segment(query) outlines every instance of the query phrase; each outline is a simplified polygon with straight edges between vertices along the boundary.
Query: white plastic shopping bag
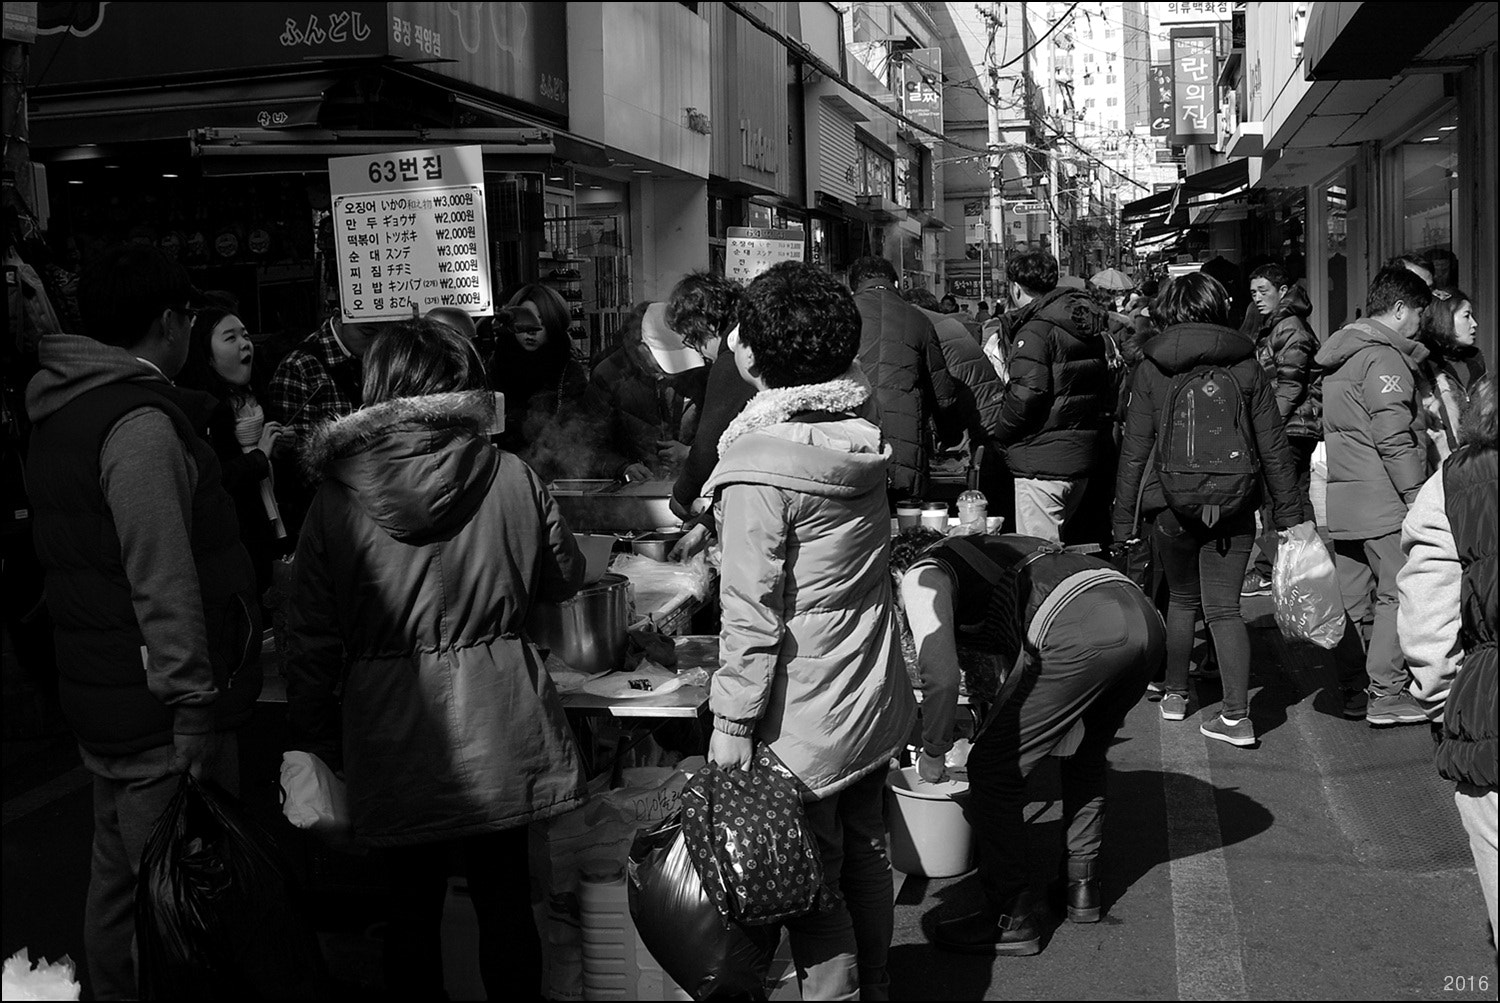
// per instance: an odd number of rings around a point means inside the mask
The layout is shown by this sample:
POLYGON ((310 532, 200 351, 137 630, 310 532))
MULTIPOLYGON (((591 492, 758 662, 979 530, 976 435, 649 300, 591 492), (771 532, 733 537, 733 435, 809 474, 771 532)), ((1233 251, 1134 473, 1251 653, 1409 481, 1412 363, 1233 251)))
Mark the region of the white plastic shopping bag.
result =
POLYGON ((315 754, 298 751, 284 752, 280 775, 280 785, 284 793, 283 814, 295 827, 329 833, 348 832, 350 821, 345 783, 315 754))
POLYGON ((1285 532, 1279 545, 1273 569, 1272 588, 1275 605, 1275 619, 1284 637, 1290 640, 1306 641, 1330 650, 1337 646, 1345 628, 1345 612, 1334 561, 1311 521, 1300 524, 1285 532))

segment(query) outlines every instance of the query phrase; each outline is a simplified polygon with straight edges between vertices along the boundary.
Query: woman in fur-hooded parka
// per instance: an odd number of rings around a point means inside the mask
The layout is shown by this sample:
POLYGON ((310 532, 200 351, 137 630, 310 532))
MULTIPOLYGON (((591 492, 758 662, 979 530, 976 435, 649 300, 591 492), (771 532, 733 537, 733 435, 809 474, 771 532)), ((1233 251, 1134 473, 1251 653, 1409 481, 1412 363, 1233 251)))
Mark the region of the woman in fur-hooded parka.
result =
POLYGON ((289 711, 296 746, 345 767, 355 838, 370 846, 398 846, 453 839, 517 827, 575 808, 583 799, 583 767, 554 687, 523 627, 533 602, 567 600, 581 585, 585 564, 557 505, 523 461, 490 445, 486 433, 494 419, 493 395, 485 391, 389 399, 322 427, 307 447, 303 463, 323 480, 306 518, 296 558, 297 601, 292 607, 287 665, 289 711))

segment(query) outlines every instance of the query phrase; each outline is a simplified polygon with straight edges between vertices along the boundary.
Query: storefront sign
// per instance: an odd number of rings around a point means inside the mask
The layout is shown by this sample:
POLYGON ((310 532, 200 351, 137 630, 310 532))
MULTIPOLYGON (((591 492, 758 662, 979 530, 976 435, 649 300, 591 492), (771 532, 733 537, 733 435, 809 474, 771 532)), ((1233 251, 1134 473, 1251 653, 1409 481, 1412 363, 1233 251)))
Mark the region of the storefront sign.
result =
POLYGON ((458 307, 474 317, 493 314, 481 147, 464 146, 336 158, 328 162, 343 319, 351 322, 397 320, 440 306, 458 307))
POLYGON ((1170 64, 1159 64, 1148 67, 1150 134, 1154 136, 1167 136, 1171 130, 1172 74, 1170 64))
POLYGON ((3 8, 3 40, 30 44, 36 40, 38 24, 37 11, 38 4, 34 2, 11 2, 7 0, 3 8))
POLYGON ((1152 12, 1159 24, 1193 24, 1231 21, 1235 4, 1226 0, 1215 0, 1215 2, 1169 2, 1152 4, 1152 12))
POLYGON ((38 38, 28 66, 33 84, 42 79, 49 85, 288 66, 306 67, 310 60, 386 55, 385 3, 236 3, 88 3, 42 2, 37 4, 38 38))
POLYGON ((424 69, 506 96, 559 116, 567 116, 569 83, 567 48, 566 4, 541 2, 391 2, 386 26, 391 56, 428 63, 424 69))
POLYGON ((1214 90, 1217 73, 1215 45, 1215 29, 1208 27, 1171 29, 1171 46, 1173 81, 1172 127, 1169 136, 1171 142, 1180 146, 1214 142, 1217 132, 1217 109, 1214 90))
MULTIPOLYGON (((938 133, 943 132, 941 50, 936 48, 910 50, 901 64, 899 78, 899 99, 901 112, 919 124, 938 133)), ((922 135, 920 140, 925 143, 938 142, 933 137, 922 135)))
POLYGON ((981 296, 981 276, 962 276, 949 274, 946 279, 947 293, 961 299, 976 299, 981 296))
POLYGON ((795 229, 775 229, 740 227, 727 227, 726 232, 726 276, 745 285, 770 267, 785 261, 803 262, 804 258, 804 231, 795 229))

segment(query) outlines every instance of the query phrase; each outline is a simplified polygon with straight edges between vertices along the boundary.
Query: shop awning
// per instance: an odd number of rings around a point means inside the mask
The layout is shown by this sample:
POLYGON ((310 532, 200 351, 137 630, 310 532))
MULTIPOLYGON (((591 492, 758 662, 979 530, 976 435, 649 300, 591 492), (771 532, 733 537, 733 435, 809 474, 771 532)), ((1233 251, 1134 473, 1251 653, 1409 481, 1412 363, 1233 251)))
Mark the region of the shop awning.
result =
POLYGON ((1169 189, 1127 203, 1122 207, 1120 221, 1123 226, 1156 220, 1169 212, 1175 190, 1169 189))
POLYGON ((541 173, 550 169, 556 150, 547 131, 535 129, 456 129, 415 132, 384 132, 353 130, 303 130, 279 133, 269 130, 202 129, 193 135, 193 154, 203 159, 203 174, 213 176, 278 173, 314 173, 327 170, 330 157, 376 154, 436 146, 480 145, 486 171, 541 173))
POLYGON ((33 96, 29 105, 30 144, 38 149, 77 145, 82 137, 94 144, 186 138, 194 129, 208 127, 281 129, 316 124, 325 94, 339 79, 327 72, 203 84, 100 90, 83 93, 33 96))
POLYGON ((1366 80, 1389 79, 1407 68, 1417 55, 1471 5, 1463 2, 1397 3, 1321 2, 1311 4, 1304 38, 1303 63, 1306 80, 1366 80))
POLYGON ((1248 159, 1240 159, 1187 176, 1180 185, 1180 201, 1187 201, 1198 195, 1211 193, 1224 194, 1248 185, 1248 159))

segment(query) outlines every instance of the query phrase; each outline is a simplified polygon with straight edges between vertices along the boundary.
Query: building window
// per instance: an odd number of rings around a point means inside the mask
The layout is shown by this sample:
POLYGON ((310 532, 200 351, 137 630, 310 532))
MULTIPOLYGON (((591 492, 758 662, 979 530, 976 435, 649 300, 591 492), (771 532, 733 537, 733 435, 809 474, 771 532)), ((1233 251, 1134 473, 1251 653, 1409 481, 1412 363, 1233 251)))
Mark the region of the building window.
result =
MULTIPOLYGON (((1445 268, 1454 245, 1454 226, 1458 181, 1456 130, 1458 125, 1456 108, 1423 126, 1397 148, 1399 179, 1401 187, 1399 198, 1399 246, 1392 251, 1418 251, 1434 258, 1443 257, 1445 268), (1433 252, 1447 252, 1439 256, 1433 252)), ((1457 276, 1446 276, 1446 285, 1456 284, 1457 276)))
POLYGON ((859 157, 858 176, 861 194, 879 195, 891 201, 896 201, 895 166, 893 161, 871 146, 861 143, 859 147, 859 157))
POLYGON ((1118 97, 1108 97, 1105 104, 1109 107, 1114 107, 1118 105, 1118 97))
POLYGON ((1114 84, 1118 82, 1118 77, 1114 74, 1110 74, 1106 76, 1106 84, 1114 84))

